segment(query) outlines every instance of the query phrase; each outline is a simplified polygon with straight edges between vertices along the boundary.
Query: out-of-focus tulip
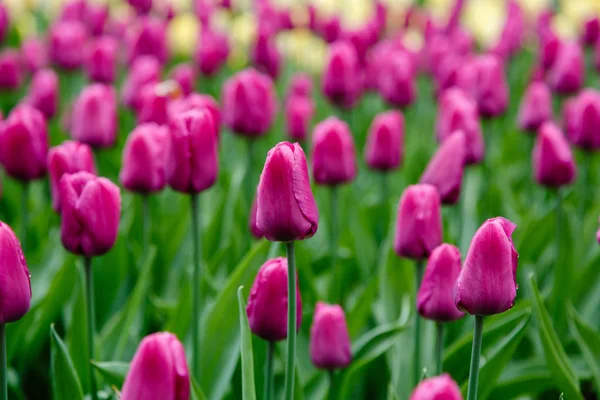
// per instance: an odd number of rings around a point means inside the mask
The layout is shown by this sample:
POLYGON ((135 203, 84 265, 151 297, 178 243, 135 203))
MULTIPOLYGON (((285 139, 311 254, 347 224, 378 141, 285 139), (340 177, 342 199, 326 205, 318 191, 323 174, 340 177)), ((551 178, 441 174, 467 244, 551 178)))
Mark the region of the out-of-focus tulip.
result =
POLYGON ((81 67, 84 61, 85 52, 83 50, 85 47, 87 39, 87 34, 85 26, 81 22, 73 21, 64 21, 60 22, 56 22, 52 27, 50 31, 50 37, 49 52, 51 60, 60 67, 68 70, 72 70, 81 67))
POLYGON ((533 164, 536 181, 542 185, 552 187, 558 187, 572 183, 576 175, 576 165, 569 145, 565 137, 558 127, 552 122, 546 122, 539 129, 533 153, 533 164))
POLYGON ((270 77, 250 68, 237 73, 226 81, 223 90, 223 121, 227 127, 237 134, 250 137, 257 137, 265 135, 271 126, 275 117, 277 109, 277 100, 273 82, 270 77))
POLYGON ((3 324, 14 322, 20 319, 29 311, 32 292, 31 293, 30 275, 20 243, 18 239, 10 227, 6 224, 0 221, 0 247, 2 250, 2 267, 0 283, 0 289, 4 294, 0 303, 0 323, 3 324))
POLYGON ((128 4, 135 9, 136 12, 141 15, 147 14, 151 11, 153 3, 153 0, 127 0, 128 4))
POLYGON ((552 33, 547 36, 540 39, 540 50, 539 61, 545 71, 550 70, 553 65, 556 61, 559 49, 562 45, 562 43, 558 36, 552 33))
POLYGON ((578 42, 564 42, 559 48, 556 59, 548 73, 548 83, 553 90, 559 93, 566 94, 578 91, 582 86, 584 80, 585 70, 585 65, 583 51, 578 42))
POLYGON ((49 63, 48 46, 44 40, 37 38, 30 38, 23 41, 21 48, 21 53, 23 65, 29 72, 33 73, 42 68, 48 67, 49 63))
POLYGON ((268 240, 286 242, 305 239, 313 236, 318 227, 318 210, 311 190, 305 154, 299 144, 295 143, 282 142, 269 151, 259 183, 257 193, 257 226, 268 240))
POLYGON ((461 191, 466 151, 466 138, 464 132, 460 131, 456 131, 451 136, 441 143, 440 147, 430 161, 420 179, 420 183, 429 184, 435 187, 439 193, 443 204, 455 204, 459 199, 461 191))
MULTIPOLYGON (((256 335, 267 341, 278 341, 286 339, 287 335, 288 273, 287 258, 279 257, 267 261, 259 270, 251 289, 246 310, 251 331, 256 335)), ((299 329, 302 319, 302 304, 298 282, 296 277, 297 321, 297 329, 299 329)))
POLYGON ((594 65, 597 71, 600 71, 600 39, 596 42, 594 50, 594 65))
POLYGON ((196 52, 195 53, 195 59, 202 74, 206 76, 210 76, 217 72, 224 64, 229 56, 230 46, 226 35, 209 28, 203 28, 196 52))
POLYGON ((518 117, 518 124, 521 129, 534 132, 545 122, 552 118, 552 96, 549 88, 543 81, 533 81, 527 88, 521 102, 518 117))
POLYGON ((165 22, 155 17, 143 17, 138 19, 138 23, 131 27, 126 36, 127 50, 127 60, 130 65, 138 58, 145 55, 154 56, 161 64, 165 63, 168 57, 168 52, 166 36, 166 29, 165 22))
POLYGON ((74 104, 71 117, 71 136, 77 140, 88 144, 93 147, 109 147, 113 145, 115 141, 117 132, 117 106, 116 93, 114 87, 105 84, 95 83, 84 88, 74 104))
POLYGON ((333 43, 329 48, 329 53, 324 72, 322 76, 322 90, 326 97, 335 105, 346 108, 352 108, 357 101, 362 91, 362 78, 357 55, 354 47, 351 43, 344 41, 333 43))
POLYGON ((169 103, 169 117, 172 118, 182 112, 193 110, 202 110, 207 109, 211 114, 216 130, 218 136, 220 132, 221 114, 221 110, 218 103, 212 96, 205 94, 193 93, 183 99, 175 100, 169 103))
POLYGON ((93 36, 99 36, 103 35, 109 16, 109 9, 107 4, 95 4, 91 3, 87 5, 86 12, 86 20, 85 22, 88 28, 89 33, 93 36))
POLYGON ((249 229, 253 236, 257 239, 262 239, 263 235, 259 228, 258 230, 256 217, 257 209, 257 205, 256 198, 254 198, 251 209, 249 219, 249 229))
POLYGON ((460 130, 465 133, 466 145, 466 155, 465 160, 466 164, 474 164, 482 161, 485 153, 485 147, 479 119, 476 106, 472 100, 460 89, 456 88, 451 88, 444 92, 440 100, 437 117, 436 125, 436 129, 438 140, 443 141, 450 137, 455 131, 460 130))
POLYGON ((457 309, 454 302, 453 293, 456 280, 460 272, 461 264, 461 255, 459 249, 455 246, 448 244, 442 244, 433 250, 429 258, 417 296, 417 309, 420 315, 428 319, 440 322, 448 322, 453 321, 462 317, 464 313, 457 309))
POLYGON ((378 86, 379 93, 386 101, 394 106, 405 107, 413 103, 416 94, 414 70, 413 62, 410 55, 404 51, 396 51, 389 55, 390 58, 383 64, 383 68, 379 71, 378 86))
POLYGON ((216 129, 209 110, 191 110, 174 116, 169 125, 171 136, 171 154, 167 163, 167 177, 169 184, 174 190, 186 193, 199 193, 209 188, 215 183, 218 172, 218 160, 217 137, 216 129))
POLYGON ((583 43, 587 45, 593 45, 597 43, 600 36, 600 18, 597 16, 592 16, 585 20, 583 27, 582 38, 583 43))
POLYGON ((0 91, 5 90, 14 90, 19 88, 23 79, 23 74, 21 62, 21 55, 17 50, 9 49, 4 49, 0 54, 0 91))
POLYGON ((122 87, 121 95, 123 103, 127 106, 137 111, 139 109, 141 101, 142 90, 146 85, 155 84, 160 81, 161 69, 160 63, 153 57, 149 56, 145 56, 137 59, 130 68, 126 79, 122 87))
POLYGON ((315 107, 312 98, 298 95, 289 97, 285 106, 285 118, 287 135, 292 139, 296 141, 303 141, 307 138, 310 128, 311 121, 313 117, 315 107))
POLYGON ((506 80, 503 62, 496 55, 488 54, 476 58, 472 61, 475 72, 475 79, 471 88, 472 93, 477 105, 480 115, 487 117, 494 117, 502 114, 507 110, 509 99, 509 88, 506 80))
POLYGON ((10 22, 7 8, 4 4, 0 4, 0 43, 2 43, 3 42, 9 27, 10 22))
POLYGON ((288 89, 287 96, 288 98, 293 96, 310 97, 312 94, 312 80, 310 76, 302 73, 298 73, 292 77, 288 89))
POLYGON ((454 290, 454 301, 458 308, 473 315, 489 315, 501 313, 510 309, 514 304, 517 289, 516 276, 518 257, 511 236, 516 228, 515 224, 505 218, 497 217, 488 220, 478 229, 473 238, 454 290))
POLYGON ((598 128, 600 125, 600 93, 593 89, 586 89, 580 93, 577 97, 570 99, 565 103, 563 110, 563 121, 567 136, 574 145, 585 150, 591 151, 600 149, 600 132, 598 128))
POLYGON ((344 368, 349 365, 352 359, 350 340, 345 315, 343 309, 338 305, 331 305, 321 302, 317 302, 313 318, 313 322, 310 332, 310 352, 312 363, 318 368, 332 370, 340 368, 344 368))
POLYGON ((59 187, 60 180, 64 174, 71 174, 82 171, 88 172, 92 174, 96 174, 96 169, 91 148, 86 144, 67 140, 59 145, 51 148, 48 153, 47 161, 52 199, 52 205, 55 211, 60 212, 61 207, 61 203, 59 187))
POLYGON ((345 183, 350 182, 355 179, 357 172, 357 164, 355 147, 350 129, 346 123, 335 117, 330 117, 315 126, 312 139, 312 168, 314 180, 319 184, 334 186, 345 183))
POLYGON ((137 116, 139 125, 140 124, 152 122, 161 125, 169 123, 169 117, 168 106, 170 93, 169 91, 173 89, 168 87, 176 84, 171 81, 153 85, 146 85, 142 90, 142 94, 137 116))
POLYGON ((99 177, 87 172, 78 172, 73 174, 65 174, 61 177, 59 185, 59 193, 61 205, 61 240, 65 248, 72 253, 89 257, 102 255, 109 251, 116 241, 121 210, 121 197, 119 188, 108 179, 99 177))
POLYGON ((276 46, 274 35, 267 32, 261 31, 258 35, 251 54, 253 65, 260 71, 267 74, 274 79, 278 78, 281 62, 281 57, 276 46))
POLYGON ((44 114, 46 119, 51 119, 56 113, 59 101, 59 83, 57 73, 53 70, 48 68, 37 71, 33 77, 25 102, 34 107, 44 114))
POLYGON ((85 20, 88 4, 86 0, 69 0, 63 4, 59 18, 59 20, 64 21, 75 21, 82 22, 85 20))
POLYGON ((409 400, 463 400, 462 394, 459 387, 455 381, 451 378, 449 374, 442 374, 442 375, 426 379, 420 382, 418 386, 414 390, 411 395, 409 400))
POLYGON ((32 106, 26 104, 22 104, 13 109, 0 128, 0 158, 8 175, 22 181, 29 181, 41 178, 46 174, 46 161, 48 149, 48 136, 45 118, 42 113, 32 106))
POLYGON ((174 334, 166 332, 158 332, 147 336, 142 340, 133 358, 122 388, 121 400, 159 399, 164 400, 188 400, 190 396, 190 380, 184 347, 174 334))
POLYGON ((117 40, 109 36, 104 36, 97 39, 90 44, 87 50, 84 67, 88 78, 92 81, 103 83, 112 83, 115 79, 117 64, 117 58, 116 58, 118 47, 117 40))
POLYGON ((402 195, 399 204, 394 245, 395 252, 402 257, 417 259, 423 259, 428 257, 435 247, 441 243, 442 235, 441 203, 439 194, 435 187, 427 184, 410 185, 402 195))
POLYGON ((196 73, 193 66, 189 63, 183 63, 178 65, 171 71, 170 76, 171 79, 177 82, 184 96, 190 95, 194 90, 195 83, 196 77, 196 73))
POLYGON ((162 190, 166 184, 166 172, 168 160, 170 153, 170 136, 169 131, 166 127, 153 123, 148 123, 137 126, 128 137, 123 152, 122 168, 120 173, 119 178, 124 187, 132 191, 142 193, 152 193, 162 190))
POLYGON ((514 0, 509 0, 507 3, 507 17, 499 40, 492 51, 501 58, 505 59, 517 53, 521 48, 525 31, 526 25, 525 17, 522 9, 518 2, 514 0))
POLYGON ((378 114, 374 119, 369 130, 367 141, 365 148, 364 157, 367 165, 374 170, 389 171, 398 168, 402 165, 404 153, 404 118, 401 112, 397 111, 389 111, 378 114))

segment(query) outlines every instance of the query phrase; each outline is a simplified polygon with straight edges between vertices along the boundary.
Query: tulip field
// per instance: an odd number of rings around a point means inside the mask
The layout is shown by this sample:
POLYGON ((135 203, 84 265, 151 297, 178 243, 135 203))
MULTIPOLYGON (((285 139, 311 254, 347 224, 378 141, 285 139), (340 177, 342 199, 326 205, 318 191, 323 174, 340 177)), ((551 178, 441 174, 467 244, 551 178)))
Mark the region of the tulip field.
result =
POLYGON ((600 2, 593 0, 304 0, 1 0, 0 19, 0 400, 189 400, 421 400, 600 399, 600 2))

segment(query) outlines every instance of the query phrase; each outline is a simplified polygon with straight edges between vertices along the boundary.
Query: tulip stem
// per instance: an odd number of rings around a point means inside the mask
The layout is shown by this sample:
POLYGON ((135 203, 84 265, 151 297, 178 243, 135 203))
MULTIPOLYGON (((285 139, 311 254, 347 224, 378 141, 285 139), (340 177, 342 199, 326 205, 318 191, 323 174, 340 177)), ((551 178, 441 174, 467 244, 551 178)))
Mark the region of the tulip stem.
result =
POLYGON ((553 284, 551 310, 552 315, 556 320, 556 327, 560 333, 565 326, 565 322, 564 318, 566 309, 564 307, 565 301, 570 290, 570 284, 569 264, 564 262, 561 247, 561 238, 563 227, 563 207, 560 189, 557 192, 556 219, 556 256, 555 275, 553 284))
POLYGON ((22 248, 24 252, 29 250, 27 246, 29 218, 28 201, 29 186, 28 182, 23 182, 22 186, 21 221, 22 225, 21 244, 22 248))
POLYGON ((256 186, 253 175, 253 169, 255 146, 255 139, 248 139, 247 158, 246 185, 246 196, 248 204, 248 210, 251 210, 256 186))
MULTIPOLYGON (((421 376, 420 361, 420 350, 421 328, 421 319, 418 313, 415 313, 414 345, 413 362, 414 383, 415 387, 420 381, 421 376)), ((419 259, 417 262, 416 273, 416 280, 415 293, 417 293, 419 289, 421 282, 423 274, 423 260, 419 259)))
POLYGON ((142 198, 142 207, 143 219, 142 223, 144 246, 144 253, 148 253, 147 252, 150 246, 151 238, 151 218, 149 200, 149 195, 144 194, 142 198))
POLYGON ((330 289, 331 301, 335 304, 340 304, 343 308, 343 303, 341 285, 342 278, 341 274, 341 270, 338 266, 337 259, 337 249, 338 235, 337 231, 338 225, 338 190, 336 186, 332 186, 330 189, 330 222, 329 233, 330 235, 329 240, 332 274, 332 279, 330 289))
POLYGON ((467 400, 477 400, 477 395, 479 372, 479 367, 482 343, 483 323, 483 316, 475 315, 475 320, 473 341, 470 368, 468 389, 467 400))
POLYGON ((88 337, 88 350, 89 364, 88 364, 90 379, 90 388, 92 400, 97 400, 97 388, 94 370, 91 362, 94 358, 95 348, 94 342, 95 330, 95 318, 94 297, 93 278, 92 261, 91 257, 84 257, 84 266, 86 282, 87 311, 88 337))
POLYGON ((267 351, 265 364, 264 381, 264 393, 263 400, 271 400, 272 396, 273 368, 275 345, 275 341, 267 341, 267 351))
POLYGON ((295 362, 296 356, 296 322, 297 318, 296 311, 296 274, 294 248, 294 242, 287 242, 286 246, 288 266, 288 313, 287 336, 287 360, 285 382, 285 400, 292 400, 294 396, 295 362))
POLYGON ((592 157, 590 153, 586 151, 583 154, 583 159, 581 171, 581 180, 580 178, 582 188, 579 211, 581 220, 583 225, 588 205, 588 195, 589 191, 592 186, 590 178, 590 166, 592 157))
POLYGON ((336 398, 335 394, 335 370, 331 369, 328 372, 329 381, 330 385, 329 389, 328 398, 329 400, 333 400, 336 398))
POLYGON ((438 376, 443 372, 443 353, 444 331, 444 326, 442 322, 437 322, 436 325, 437 330, 436 353, 436 370, 438 376))
POLYGON ((192 306, 193 310, 192 325, 192 367, 193 373, 196 379, 200 380, 199 353, 199 326, 198 322, 200 318, 200 275, 201 253, 202 249, 199 236, 200 215, 198 194, 191 194, 192 226, 193 251, 194 263, 192 279, 192 306))
POLYGON ((0 392, 0 400, 8 400, 7 389, 7 367, 6 344, 6 339, 5 324, 0 324, 0 377, 2 385, 0 392))

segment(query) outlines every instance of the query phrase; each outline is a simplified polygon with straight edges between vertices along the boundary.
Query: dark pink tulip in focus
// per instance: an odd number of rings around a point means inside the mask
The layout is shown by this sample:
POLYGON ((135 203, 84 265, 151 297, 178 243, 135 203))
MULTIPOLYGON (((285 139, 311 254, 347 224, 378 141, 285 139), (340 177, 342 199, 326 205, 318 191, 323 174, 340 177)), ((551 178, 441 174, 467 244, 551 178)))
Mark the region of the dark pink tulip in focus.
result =
POLYGON ((583 43, 587 45, 593 45, 597 43, 600 38, 600 18, 597 16, 592 16, 585 20, 583 27, 582 38, 583 43))
POLYGON ((409 400, 463 400, 462 394, 459 387, 455 381, 451 378, 449 374, 442 374, 442 375, 426 379, 420 382, 418 386, 414 390, 411 395, 409 400))
POLYGON ((209 28, 203 28, 202 30, 201 37, 195 55, 195 60, 202 74, 206 76, 210 76, 216 73, 224 64, 229 56, 230 46, 226 35, 209 28))
POLYGON ((21 61, 21 55, 17 50, 11 49, 5 49, 0 52, 0 91, 7 90, 15 90, 19 88, 23 79, 23 67, 21 61))
POLYGON ((71 174, 82 171, 96 174, 96 170, 92 150, 87 144, 67 140, 57 146, 50 148, 47 160, 51 192, 52 196, 52 205, 55 211, 60 212, 61 207, 60 192, 59 188, 60 180, 64 174, 71 174))
POLYGON ((151 11, 152 7, 153 0, 127 0, 127 3, 132 7, 133 7, 138 14, 143 15, 148 13, 151 11))
POLYGON ((552 119, 552 95, 548 86, 542 81, 533 81, 527 88, 521 102, 518 117, 518 124, 521 129, 534 132, 545 122, 552 119))
POLYGON ((113 86, 97 83, 88 86, 84 88, 74 104, 71 117, 71 135, 74 139, 98 148, 109 147, 113 145, 116 139, 117 131, 117 106, 116 93, 113 86))
POLYGON ((152 56, 145 56, 143 57, 139 57, 130 67, 126 78, 121 90, 121 95, 123 103, 128 107, 137 111, 140 106, 142 91, 144 86, 157 83, 160 81, 161 69, 160 63, 152 56))
POLYGON ((155 17, 140 17, 137 21, 130 29, 126 35, 127 59, 128 64, 132 63, 141 56, 147 55, 155 57, 161 64, 166 63, 168 56, 168 52, 166 36, 166 26, 165 22, 155 17))
POLYGON ((338 106, 345 108, 352 108, 359 98, 362 92, 362 77, 358 58, 354 47, 351 43, 344 41, 340 41, 333 44, 329 47, 329 54, 322 77, 322 90, 329 101, 338 106))
POLYGON ((428 257, 435 247, 441 243, 442 237, 441 203, 439 194, 434 186, 426 184, 416 184, 406 188, 400 199, 396 224, 396 233, 394 243, 394 250, 399 256, 416 259, 423 259, 428 257))
POLYGON ((349 365, 352 360, 351 345, 345 315, 343 309, 338 305, 331 305, 321 302, 317 302, 313 318, 313 322, 310 332, 310 352, 312 363, 318 368, 329 370, 344 368, 349 365))
POLYGON ((50 40, 49 51, 51 60, 60 67, 69 70, 77 69, 83 65, 85 53, 84 50, 87 40, 87 34, 85 26, 81 22, 73 21, 59 21, 54 24, 50 31, 50 40))
POLYGON ((178 65, 172 70, 170 74, 170 78, 178 83, 183 95, 186 96, 190 95, 194 90, 196 78, 196 73, 193 66, 188 63, 183 63, 178 65))
POLYGON ((516 276, 518 257, 511 236, 516 228, 515 224, 505 218, 497 217, 488 220, 478 229, 473 238, 454 290, 454 301, 458 308, 473 315, 491 315, 501 313, 510 309, 514 304, 517 289, 516 276))
POLYGON ((249 229, 253 236, 257 239, 261 239, 263 236, 262 232, 258 228, 256 222, 257 224, 256 215, 257 211, 257 207, 256 196, 253 201, 250 213, 249 220, 249 229))
POLYGON ((115 38, 108 36, 104 36, 92 41, 88 47, 84 66, 88 79, 95 82, 106 83, 112 83, 115 78, 117 66, 117 57, 118 43, 115 38))
POLYGON ((267 74, 274 79, 278 78, 281 62, 281 57, 275 42, 275 35, 269 33, 269 32, 262 31, 259 32, 251 54, 254 66, 260 71, 267 74))
POLYGON ((281 142, 269 151, 259 183, 257 191, 257 226, 268 240, 286 242, 305 239, 313 236, 318 227, 318 210, 311 190, 305 154, 299 144, 292 144, 288 142, 281 142))
POLYGON ((453 293, 456 280, 460 272, 461 264, 461 255, 459 249, 455 246, 448 244, 442 244, 433 250, 429 258, 417 296, 417 309, 420 315, 425 318, 439 322, 448 322, 453 321, 462 317, 464 313, 458 310, 454 302, 453 293))
POLYGON ((0 290, 3 294, 0 304, 0 324, 5 324, 10 322, 14 322, 22 318, 29 310, 32 293, 31 291, 30 276, 26 261, 18 239, 10 227, 5 223, 0 221, 0 249, 2 249, 2 267, 0 270, 0 290))
MULTIPOLYGON (((279 341, 287 338, 287 315, 288 293, 287 285, 288 279, 288 266, 286 258, 281 257, 267 260, 259 270, 251 289, 246 310, 251 331, 256 335, 267 341, 279 341)), ((298 330, 302 321, 302 304, 296 276, 297 328, 298 330)))
POLYGON ((600 131, 598 128, 600 125, 600 92, 593 89, 585 89, 576 97, 570 99, 564 104, 563 113, 563 118, 564 128, 569 141, 578 147, 588 151, 594 151, 600 149, 600 131))
POLYGON ((311 155, 313 176, 316 183, 326 185, 337 185, 349 182, 355 179, 357 172, 357 160, 355 147, 351 132, 347 124, 335 117, 330 117, 315 126, 312 139, 312 153, 311 155))
POLYGON ((36 72, 33 77, 31 83, 25 102, 34 107, 44 114, 46 119, 51 119, 56 113, 59 101, 59 82, 58 77, 55 71, 49 68, 45 69, 42 69, 36 72))
POLYGON ((288 98, 285 105, 285 118, 287 135, 292 139, 296 141, 302 141, 306 140, 309 132, 311 123, 315 111, 315 107, 312 97, 296 95, 288 98))
POLYGON ((367 141, 365 148, 364 157, 367 165, 374 170, 389 171, 398 168, 402 165, 404 153, 404 118, 401 112, 397 111, 389 111, 378 114, 374 119, 369 130, 367 141))
POLYGON ((190 396, 190 380, 184 347, 174 334, 166 332, 158 332, 146 336, 139 345, 133 358, 121 392, 121 400, 188 400, 190 396))
POLYGON ((533 153, 533 164, 536 181, 542 185, 552 187, 558 187, 572 183, 576 176, 576 165, 570 148, 566 138, 557 126, 552 122, 546 122, 539 129, 533 153))
POLYGON ((146 194, 156 192, 162 190, 166 184, 166 171, 170 153, 170 135, 167 127, 151 123, 138 125, 127 138, 123 152, 122 166, 119 179, 125 188, 132 191, 146 194))
POLYGON ((171 138, 171 153, 167 163, 167 177, 169 185, 176 191, 187 193, 199 193, 211 187, 216 182, 218 171, 218 163, 217 134, 213 119, 209 111, 205 109, 201 111, 192 110, 178 114, 171 120, 169 127, 171 138))
POLYGON ((555 91, 562 94, 566 94, 578 91, 582 87, 585 73, 585 63, 583 50, 578 42, 565 42, 559 47, 556 59, 548 73, 548 82, 551 88, 555 91))
POLYGON ((33 38, 25 39, 21 46, 21 53, 23 65, 28 71, 32 73, 49 65, 49 61, 48 46, 44 40, 35 37, 33 38))
POLYGON ((21 104, 12 110, 8 117, 2 124, 0 128, 0 158, 7 174, 12 177, 24 181, 29 181, 41 178, 46 174, 46 161, 48 149, 48 136, 45 118, 42 113, 32 106, 25 104, 21 104))
POLYGON ((87 172, 79 172, 72 174, 65 174, 60 178, 59 193, 61 204, 61 240, 65 248, 72 253, 89 257, 102 255, 108 252, 116 242, 121 211, 121 197, 119 188, 108 179, 95 176, 87 172))

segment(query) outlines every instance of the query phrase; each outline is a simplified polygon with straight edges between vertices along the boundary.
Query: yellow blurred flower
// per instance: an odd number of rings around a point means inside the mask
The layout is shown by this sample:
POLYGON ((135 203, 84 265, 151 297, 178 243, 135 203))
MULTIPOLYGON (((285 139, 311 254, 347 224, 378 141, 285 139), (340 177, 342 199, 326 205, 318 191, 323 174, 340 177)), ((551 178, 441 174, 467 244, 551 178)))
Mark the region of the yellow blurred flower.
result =
POLYGON ((228 63, 232 68, 241 68, 248 64, 249 59, 248 55, 251 46, 255 39, 256 35, 257 25, 254 16, 249 13, 243 13, 236 17, 231 21, 231 25, 229 29, 231 50, 228 63))
POLYGON ((426 3, 426 7, 430 10, 432 18, 436 22, 441 23, 446 22, 450 14, 451 9, 455 2, 455 0, 428 0, 426 3))
POLYGON ((277 45, 285 58, 286 62, 291 63, 300 69, 306 70, 313 74, 319 74, 323 69, 327 52, 327 44, 321 39, 308 30, 304 29, 296 29, 292 31, 280 33, 277 37, 277 45))
POLYGON ((548 9, 552 4, 552 0, 518 0, 519 5, 521 6, 527 18, 532 21, 543 11, 548 9))
POLYGON ((462 18, 464 26, 473 34, 473 36, 480 45, 486 47, 494 44, 499 38, 503 28, 506 16, 506 8, 503 0, 467 0, 462 18))
POLYGON ((191 13, 183 13, 176 16, 169 24, 167 30, 167 39, 170 51, 173 55, 177 55, 191 57, 198 42, 199 30, 199 23, 195 15, 191 13))

